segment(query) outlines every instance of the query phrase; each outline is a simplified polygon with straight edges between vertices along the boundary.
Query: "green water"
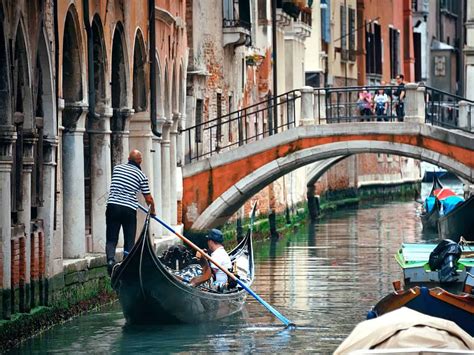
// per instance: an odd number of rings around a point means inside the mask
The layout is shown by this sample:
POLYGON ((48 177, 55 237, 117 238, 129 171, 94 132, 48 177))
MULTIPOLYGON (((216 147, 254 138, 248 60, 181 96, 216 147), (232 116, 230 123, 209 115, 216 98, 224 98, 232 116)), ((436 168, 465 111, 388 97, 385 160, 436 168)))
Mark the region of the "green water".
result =
POLYGON ((241 353, 331 353, 351 331, 357 323, 365 319, 367 312, 373 304, 392 290, 392 281, 401 279, 401 272, 393 256, 402 242, 413 242, 433 238, 421 235, 421 224, 416 211, 418 204, 414 202, 393 202, 337 211, 315 225, 308 225, 278 239, 255 243, 256 279, 253 288, 258 294, 298 326, 295 330, 287 330, 258 303, 249 297, 242 313, 231 318, 207 324, 188 325, 134 327, 126 326, 119 305, 115 304, 59 325, 24 343, 12 353, 191 353, 199 352, 208 353, 236 352, 241 353))

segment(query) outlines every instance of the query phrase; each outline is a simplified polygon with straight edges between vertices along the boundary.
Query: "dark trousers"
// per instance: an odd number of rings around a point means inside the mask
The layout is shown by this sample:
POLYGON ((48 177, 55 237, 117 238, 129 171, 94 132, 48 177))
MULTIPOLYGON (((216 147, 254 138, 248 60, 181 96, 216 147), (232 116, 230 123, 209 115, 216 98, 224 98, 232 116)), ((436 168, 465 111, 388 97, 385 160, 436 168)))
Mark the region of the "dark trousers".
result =
POLYGON ((396 107, 397 118, 399 122, 403 122, 404 120, 405 111, 404 110, 404 103, 402 102, 403 103, 398 103, 396 107))
POLYGON ((121 226, 123 228, 124 242, 124 254, 128 254, 131 250, 134 244, 135 240, 137 220, 136 219, 136 210, 131 209, 131 208, 114 204, 108 204, 106 210, 106 251, 107 261, 112 259, 115 260, 115 255, 118 238, 121 226))

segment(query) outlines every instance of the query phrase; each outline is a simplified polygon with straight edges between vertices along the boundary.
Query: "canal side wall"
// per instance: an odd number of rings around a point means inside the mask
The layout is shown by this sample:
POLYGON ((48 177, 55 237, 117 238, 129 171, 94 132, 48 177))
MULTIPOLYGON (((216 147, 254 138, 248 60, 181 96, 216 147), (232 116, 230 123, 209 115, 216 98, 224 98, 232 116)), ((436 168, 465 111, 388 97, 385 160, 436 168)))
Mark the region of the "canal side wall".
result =
POLYGON ((56 324, 66 321, 72 317, 92 309, 98 306, 115 300, 115 295, 110 286, 110 279, 107 274, 105 256, 88 256, 84 259, 64 260, 64 271, 48 279, 37 281, 38 297, 28 297, 29 304, 25 304, 21 296, 27 292, 31 292, 31 288, 18 287, 13 290, 13 297, 8 297, 9 292, 3 291, 3 302, 11 302, 13 313, 9 319, 0 320, 0 352, 5 351, 22 341, 56 324))
MULTIPOLYGON (((358 188, 354 187, 336 190, 327 190, 317 197, 319 206, 317 216, 323 216, 333 211, 351 206, 355 206, 360 203, 372 201, 379 201, 413 199, 419 195, 421 188, 420 181, 416 180, 399 183, 380 183, 368 185, 363 185, 358 188)), ((275 220, 278 233, 283 233, 294 228, 298 225, 307 221, 310 213, 307 201, 299 201, 287 213, 287 210, 280 210, 277 214, 275 220)), ((257 216, 253 230, 254 239, 256 240, 269 238, 270 233, 270 226, 269 217, 267 213, 262 213, 257 216)), ((237 239, 236 223, 237 214, 223 226, 223 228, 227 248, 234 246, 237 239)), ((242 223, 242 232, 246 233, 248 226, 249 218, 243 218, 242 223)), ((245 216, 249 216, 250 208, 248 202, 245 207, 245 216)))
MULTIPOLYGON (((96 308, 102 305, 116 301, 116 293, 111 289, 110 278, 107 273, 106 258, 104 254, 92 254, 80 259, 66 259, 63 263, 63 271, 51 278, 38 280, 32 287, 17 287, 12 290, 4 290, 0 295, 0 303, 3 312, 5 303, 9 303, 8 308, 14 310, 7 319, 0 320, 0 354, 21 342, 53 326, 69 320, 73 317, 96 308), (26 293, 31 295, 25 298, 26 293)), ((159 237, 154 242, 158 255, 165 249, 171 245, 181 243, 177 237, 159 237)), ((122 260, 123 255, 121 249, 117 251, 117 260, 122 260)))

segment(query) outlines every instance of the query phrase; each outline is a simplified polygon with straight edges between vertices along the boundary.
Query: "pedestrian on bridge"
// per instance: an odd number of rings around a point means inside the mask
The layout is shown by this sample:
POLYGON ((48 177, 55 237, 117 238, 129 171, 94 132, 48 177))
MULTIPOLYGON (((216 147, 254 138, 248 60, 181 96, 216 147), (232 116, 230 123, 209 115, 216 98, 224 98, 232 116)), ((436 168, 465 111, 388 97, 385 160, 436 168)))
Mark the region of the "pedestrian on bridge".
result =
POLYGON ((372 96, 365 87, 359 94, 359 97, 357 103, 357 105, 359 109, 360 116, 362 116, 361 121, 365 121, 364 120, 363 116, 368 116, 367 121, 370 121, 370 116, 374 115, 373 114, 372 109, 372 96))
POLYGON ((377 92, 374 97, 375 112, 376 112, 377 117, 377 121, 388 121, 387 114, 389 103, 389 98, 387 94, 385 92, 384 88, 379 88, 377 92))
POLYGON ((393 94, 395 103, 397 117, 397 121, 402 122, 403 122, 405 113, 404 108, 404 102, 406 94, 404 79, 404 75, 403 74, 399 74, 396 78, 397 83, 398 87, 397 88, 393 94))
POLYGON ((115 260, 115 256, 119 233, 121 227, 123 229, 124 241, 124 257, 126 257, 131 250, 135 242, 136 228, 137 223, 136 212, 138 206, 137 193, 141 191, 148 206, 150 206, 150 214, 155 215, 155 207, 153 198, 151 195, 148 180, 145 174, 141 171, 142 153, 137 150, 132 150, 129 155, 128 162, 114 167, 107 204, 106 213, 106 246, 107 268, 110 276, 115 260))

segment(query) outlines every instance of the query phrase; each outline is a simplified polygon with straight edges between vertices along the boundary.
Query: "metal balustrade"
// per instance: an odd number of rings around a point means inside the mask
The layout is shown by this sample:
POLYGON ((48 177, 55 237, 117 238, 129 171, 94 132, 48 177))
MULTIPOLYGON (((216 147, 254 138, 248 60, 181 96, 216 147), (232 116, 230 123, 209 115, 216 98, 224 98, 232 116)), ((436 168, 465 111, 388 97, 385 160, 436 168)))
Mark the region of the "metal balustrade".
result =
MULTIPOLYGON (((426 86, 425 89, 425 122, 434 125, 450 129, 460 129, 466 131, 472 131, 472 127, 469 123, 467 127, 460 127, 459 123, 460 107, 459 103, 463 101, 466 103, 469 117, 470 115, 472 106, 474 105, 474 101, 468 100, 460 96, 454 95, 449 93, 432 87, 426 86)), ((472 122, 468 119, 468 123, 472 122)))
MULTIPOLYGON (((416 106, 409 109, 416 111, 418 116, 423 117, 417 105, 424 105, 425 122, 428 124, 472 132, 470 113, 474 102, 428 86, 417 86, 418 90, 406 90, 403 114, 397 108, 399 104, 398 98, 395 94, 399 86, 395 85, 381 86, 330 87, 309 89, 309 93, 312 97, 312 114, 309 120, 311 124, 333 124, 349 122, 371 122, 378 123, 404 121, 407 110, 407 99, 409 95, 419 95, 420 91, 424 93, 424 103, 415 100, 422 100, 423 95, 415 97, 411 104, 416 106), (374 101, 375 95, 381 89, 388 97, 388 101, 383 110, 378 110, 374 101), (365 94, 369 101, 363 106, 361 100, 365 94), (464 121, 460 122, 460 110, 465 109, 463 113, 464 121)), ((297 118, 303 112, 301 100, 302 95, 308 94, 308 89, 292 90, 275 98, 269 97, 263 101, 185 129, 181 133, 185 134, 186 150, 186 163, 209 157, 215 154, 226 151, 294 127, 297 118), (273 116, 277 111, 277 117, 273 116)), ((308 117, 302 117, 300 124, 307 121, 308 117)))
POLYGON ((185 158, 187 163, 197 160, 202 159, 221 152, 226 151, 253 141, 259 140, 265 137, 295 126, 296 114, 296 102, 300 97, 299 90, 294 90, 277 96, 276 101, 272 96, 260 102, 244 108, 185 129, 181 132, 185 135, 186 149, 187 153, 185 158), (275 100, 277 117, 273 117, 275 110, 275 100))
MULTIPOLYGON (((398 87, 390 85, 391 86, 365 86, 318 88, 314 90, 320 91, 325 90, 326 122, 329 123, 356 122, 371 121, 388 122, 397 120, 397 111, 398 100, 394 95, 398 87), (381 89, 388 97, 388 101, 384 110, 379 112, 374 101, 375 94, 381 89), (369 93, 369 105, 365 106, 364 102, 362 102, 362 96, 365 92, 369 93)), ((321 114, 318 118, 318 123, 321 123, 321 114)), ((324 95, 318 95, 319 98, 324 95)))

